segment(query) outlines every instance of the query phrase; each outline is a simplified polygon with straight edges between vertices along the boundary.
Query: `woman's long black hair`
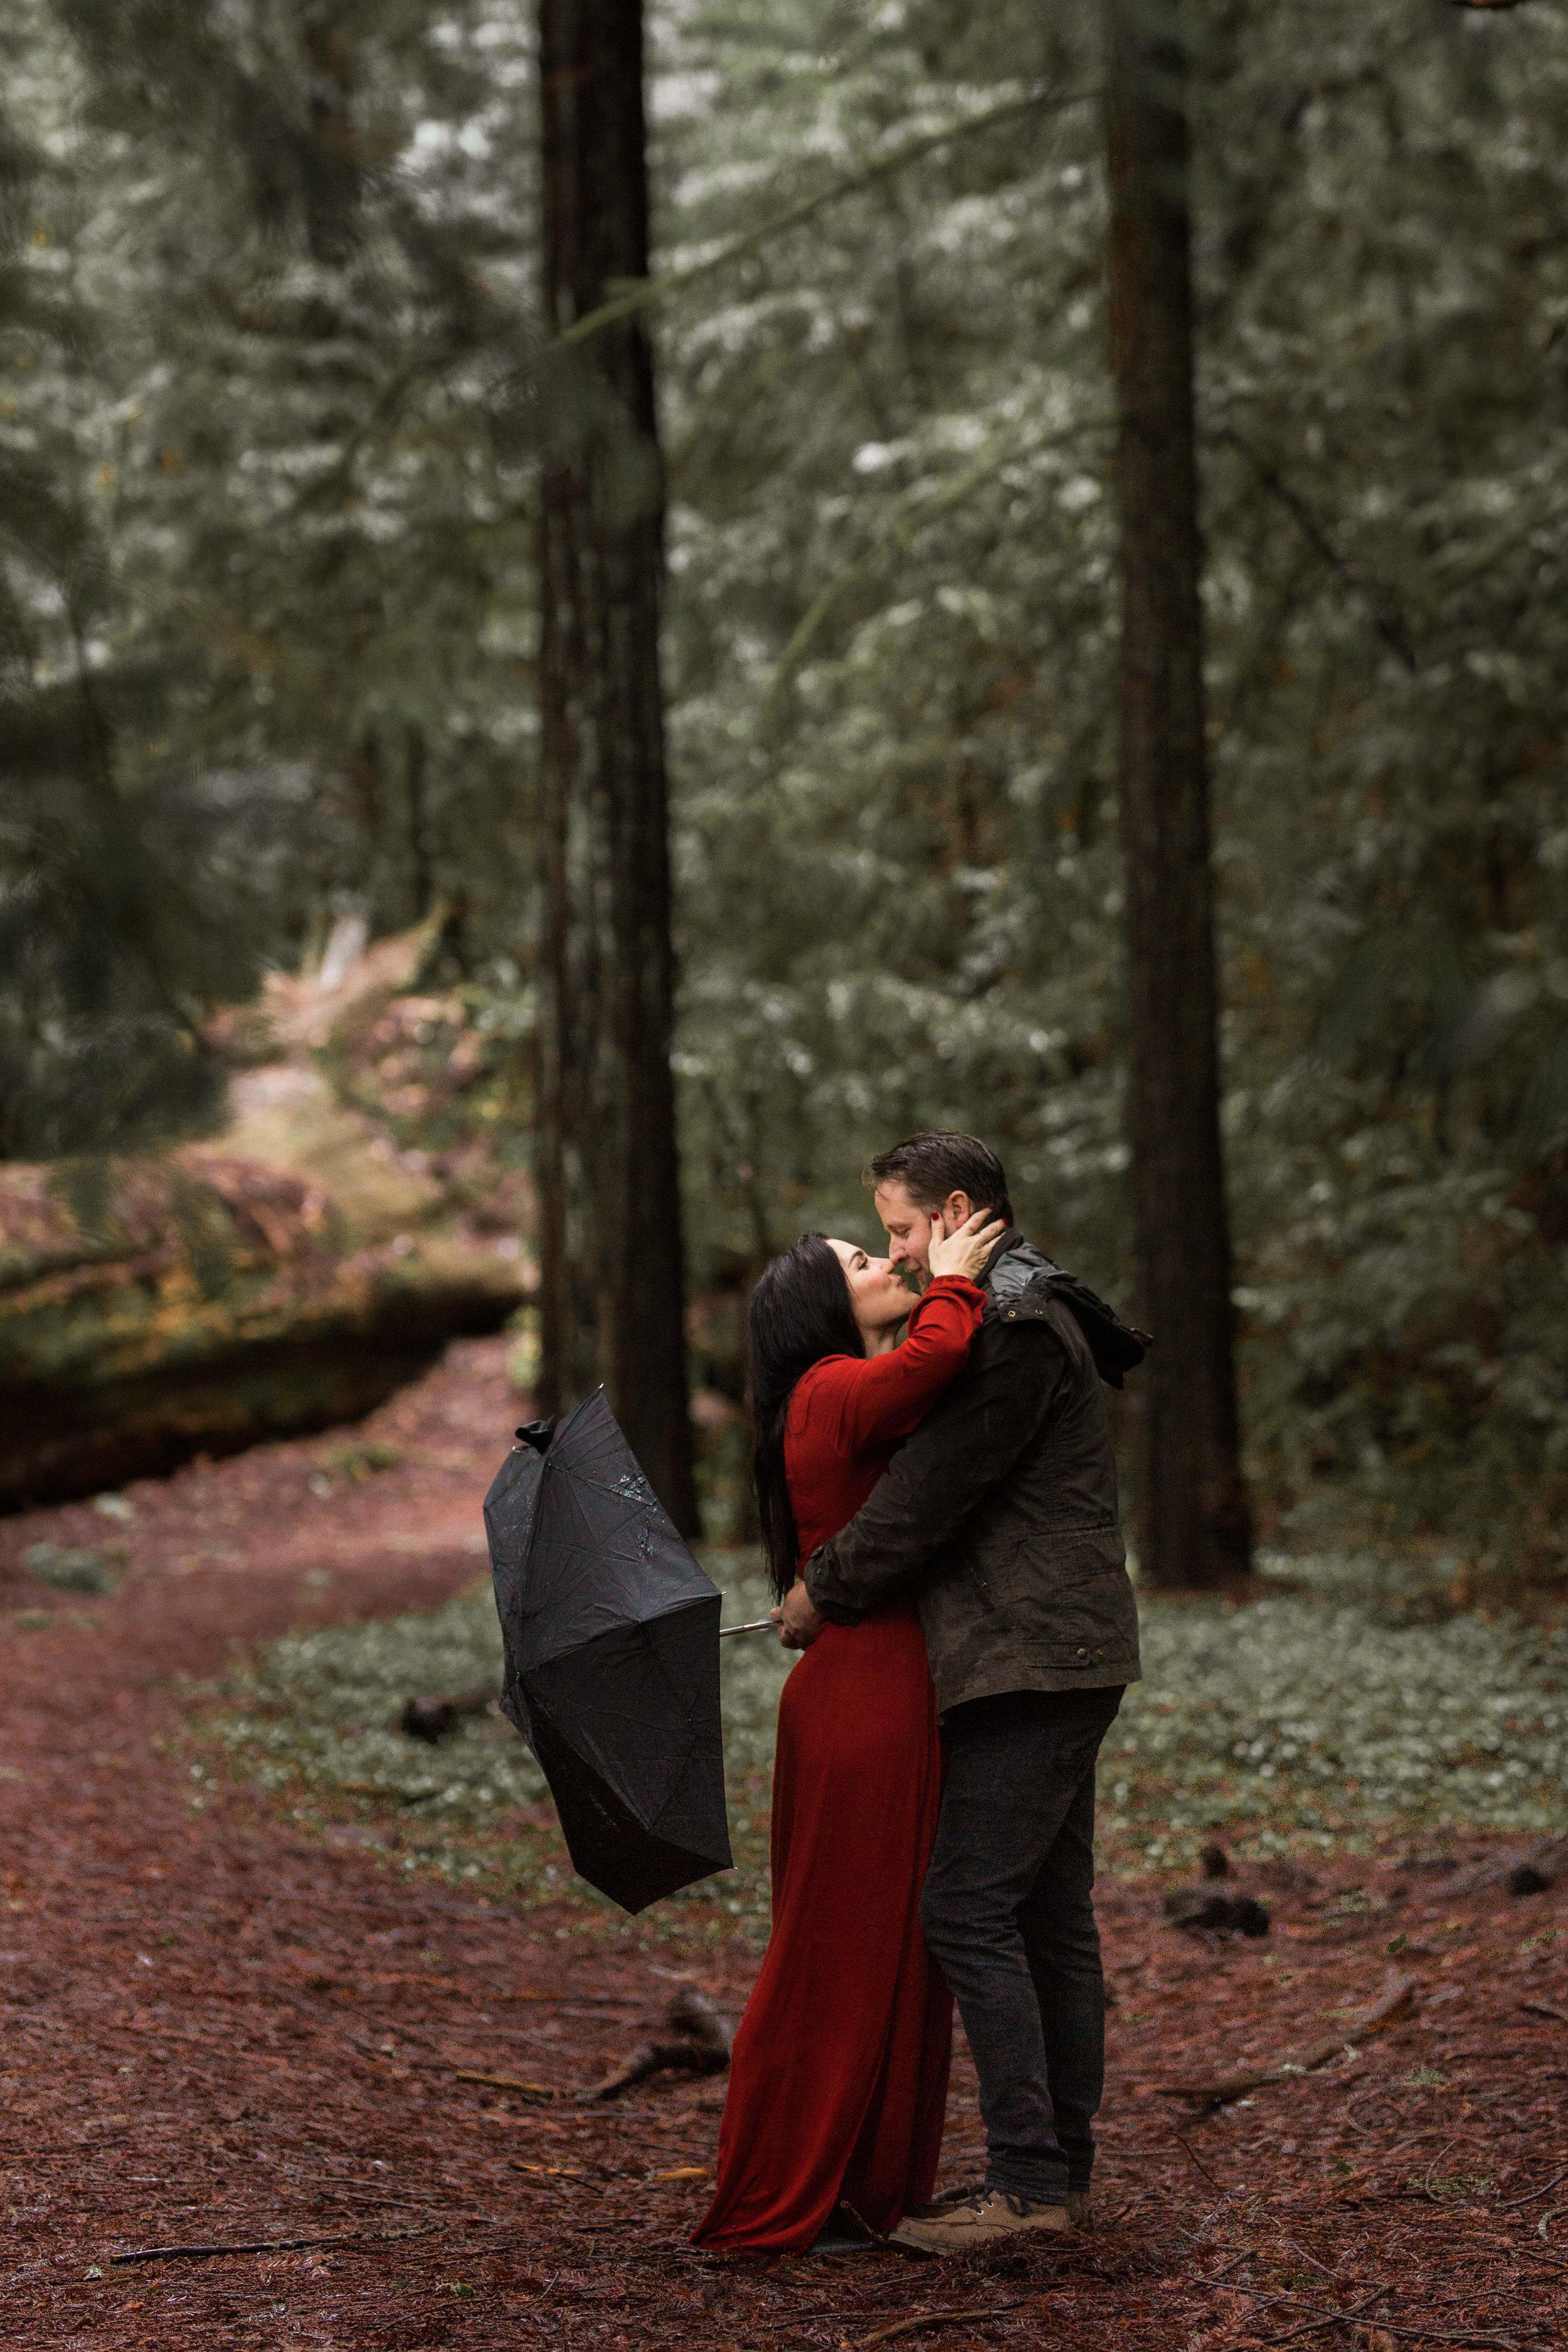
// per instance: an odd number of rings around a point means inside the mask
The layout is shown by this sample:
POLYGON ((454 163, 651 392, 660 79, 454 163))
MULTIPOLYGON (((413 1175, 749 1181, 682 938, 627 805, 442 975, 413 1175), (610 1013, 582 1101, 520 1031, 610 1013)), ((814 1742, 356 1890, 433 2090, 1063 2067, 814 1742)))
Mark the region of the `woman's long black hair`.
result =
POLYGON ((817 1361, 833 1355, 866 1356, 864 1339, 855 1319, 843 1265, 824 1236, 812 1232, 768 1265, 753 1288, 749 1301, 747 1339, 750 1394, 754 1442, 753 1466, 763 1542, 774 1591, 782 1601, 799 1573, 798 1537, 784 1470, 784 1425, 791 1397, 799 1380, 817 1361))

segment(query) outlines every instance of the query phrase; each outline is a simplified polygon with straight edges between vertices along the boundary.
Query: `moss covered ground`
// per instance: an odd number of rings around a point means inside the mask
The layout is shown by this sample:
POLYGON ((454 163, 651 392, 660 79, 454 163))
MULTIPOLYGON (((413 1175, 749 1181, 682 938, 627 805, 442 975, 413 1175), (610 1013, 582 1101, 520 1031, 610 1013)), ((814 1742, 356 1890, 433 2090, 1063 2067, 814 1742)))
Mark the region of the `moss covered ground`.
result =
MULTIPOLYGON (((1112 1872, 1184 1868, 1216 1830, 1239 1855, 1362 1847, 1403 1830, 1418 1844, 1468 1830, 1538 1831, 1568 1826, 1568 1631, 1468 1613, 1436 1616, 1425 1590, 1353 1562, 1292 1562, 1292 1585, 1247 1606, 1144 1599, 1144 1681, 1131 1690, 1101 1756, 1100 1790, 1103 1859, 1112 1872)), ((199 1694, 199 1746, 237 1777, 266 1787, 302 1822, 383 1853, 392 1868, 499 1880, 527 1900, 580 1892, 560 1843, 542 1774, 498 1711, 470 1717, 436 1746, 395 1728, 405 1700, 500 1684, 500 1642, 487 1581, 432 1612, 294 1634, 268 1646, 227 1682, 199 1694)), ((766 1932, 768 1786, 777 1696, 790 1663, 765 1635, 723 1644, 722 1694, 735 1874, 703 1882, 669 1906, 671 1929, 689 1934, 696 1907, 715 1931, 766 1932)), ((754 1554, 708 1553, 731 1622, 763 1614, 768 1599, 754 1554)))
MULTIPOLYGON (((273 1792, 300 1820, 339 1836, 357 1823, 362 1842, 408 1873, 430 1866, 451 1877, 497 1877, 524 1897, 552 1899, 570 1885, 590 1903, 601 1899, 575 1879, 560 1843, 542 1774, 499 1710, 468 1717, 437 1745, 411 1738, 396 1727, 405 1700, 500 1685, 502 1645, 487 1579, 436 1611, 292 1634, 261 1650, 243 1670, 197 1694, 199 1745, 219 1747, 228 1770, 273 1792)), ((710 1912, 716 1930, 739 1921, 759 1933, 766 1927, 769 1778, 778 1694, 790 1662, 767 1635, 750 1635, 723 1644, 721 1654, 728 1788, 736 1874, 703 1883, 659 1909, 686 1914, 694 1904, 710 1912)), ((726 1622, 763 1615, 770 1600, 753 1554, 707 1554, 706 1564, 726 1594, 726 1622)), ((671 1924, 689 1933, 689 1916, 671 1924)))

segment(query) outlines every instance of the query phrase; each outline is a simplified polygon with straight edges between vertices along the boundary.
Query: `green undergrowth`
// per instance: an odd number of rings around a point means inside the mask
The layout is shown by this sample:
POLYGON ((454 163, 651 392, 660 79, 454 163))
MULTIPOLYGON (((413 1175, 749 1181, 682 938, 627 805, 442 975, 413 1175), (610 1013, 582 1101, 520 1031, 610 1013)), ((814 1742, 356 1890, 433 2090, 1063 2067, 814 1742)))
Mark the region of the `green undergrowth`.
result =
MULTIPOLYGON (((1568 1632, 1467 1613, 1437 1618, 1415 1581, 1391 1572, 1374 1591, 1342 1561, 1291 1562, 1293 1585, 1248 1605, 1143 1600, 1144 1681, 1131 1690, 1102 1752, 1100 1787, 1105 1864, 1118 1874, 1185 1866, 1215 1829, 1240 1855, 1363 1848, 1394 1831, 1425 1840, 1463 1831, 1530 1832, 1568 1826, 1568 1632)), ((487 1583, 429 1613, 309 1632, 271 1644, 240 1675, 200 1693, 195 1804, 217 1751, 231 1774, 266 1789, 298 1821, 383 1856, 388 1867, 470 1878, 531 1903, 572 1895, 607 1910, 570 1870, 539 1769, 499 1711, 473 1716, 435 1747, 395 1727, 405 1699, 500 1685, 500 1642, 487 1583)), ((668 1935, 766 1933, 769 1779, 777 1698, 789 1663, 767 1635, 725 1643, 721 1667, 734 1872, 704 1882, 658 1907, 650 1924, 668 1935)), ((755 1553, 706 1554, 731 1623, 763 1614, 768 1598, 755 1553)))
MULTIPOLYGON (((436 1745, 403 1734, 396 1722, 406 1699, 500 1687, 502 1665, 500 1633, 488 1579, 434 1612, 310 1631, 273 1643, 220 1685, 204 1686, 195 1725, 203 1751, 217 1747, 230 1773, 267 1790, 298 1821, 341 1841, 352 1825, 355 1843, 407 1873, 431 1867, 448 1876, 495 1883, 528 1901, 553 1901, 568 1892, 597 1906, 603 1900, 574 1875, 562 1844, 542 1774, 500 1708, 467 1717, 436 1745)), ((660 1906, 653 1922, 684 1937, 695 1927, 766 1934, 769 1786, 778 1694, 790 1662, 770 1635, 752 1634, 721 1644, 721 1671, 729 1806, 735 1871, 700 1883, 660 1906)), ((764 1615, 772 1601, 754 1552, 707 1553, 703 1564, 725 1594, 724 1622, 736 1623, 764 1615)), ((195 1761, 196 1803, 211 1764, 195 1761)))
POLYGON ((1116 1867, 1187 1864, 1212 1830, 1227 1830, 1237 1852, 1264 1856, 1306 1846, 1359 1849, 1393 1830, 1421 1837, 1460 1831, 1534 1832, 1568 1827, 1568 1631, 1468 1613, 1430 1616, 1415 1580, 1391 1580, 1389 1590, 1353 1600, 1342 1562, 1291 1563, 1302 1591, 1279 1592, 1239 1609, 1222 1602, 1142 1601, 1143 1682, 1131 1692, 1102 1750, 1100 1781, 1102 1828, 1116 1867))

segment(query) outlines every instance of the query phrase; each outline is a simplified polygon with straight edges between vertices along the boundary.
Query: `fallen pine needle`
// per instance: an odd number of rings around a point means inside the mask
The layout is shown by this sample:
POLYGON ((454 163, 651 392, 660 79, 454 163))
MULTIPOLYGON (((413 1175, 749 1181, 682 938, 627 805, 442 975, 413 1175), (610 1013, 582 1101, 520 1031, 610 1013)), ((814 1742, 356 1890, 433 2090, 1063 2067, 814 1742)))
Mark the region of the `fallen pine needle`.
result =
POLYGON ((1349 2047, 1366 2039, 1405 2016, 1413 2001, 1417 1980, 1413 1976, 1397 1977, 1372 2006, 1346 2022, 1341 2031, 1296 2056, 1284 2056, 1267 2066, 1249 2068, 1226 2078, 1152 2084, 1158 2096, 1187 2098, 1208 2105, 1226 2105, 1253 2092, 1319 2070, 1349 2047))
POLYGON ((1280 2334, 1259 2338, 1259 2342, 1266 2345, 1279 2345, 1350 2321, 1367 2310, 1389 2291, 1380 2285, 1360 2302, 1340 2310, 1320 2314, 1280 2334))
POLYGON ((1495 2352, 1518 2352, 1516 2339, 1499 2334, 1440 2330, 1427 2326, 1405 2325, 1386 2318, 1379 2318, 1374 2325, 1380 2331, 1393 2336, 1415 2338, 1422 2342, 1438 2342, 1481 2347, 1495 2347, 1495 2352))
POLYGON ((134 2250, 110 2255, 110 2265, 125 2265, 172 2259, 194 2259, 320 2248, 406 2238, 426 2233, 422 2230, 363 2232, 250 2242, 179 2244, 134 2250))
POLYGON ((644 1997, 600 1995, 574 1992, 502 1991, 489 1995, 491 1999, 505 2002, 541 2002, 561 2004, 570 2003, 583 2008, 646 2008, 647 2004, 644 1997))
POLYGON ((350 2036, 350 2045, 367 2056, 393 2065, 413 2070, 442 2073, 449 2075, 456 2071, 448 2062, 439 2059, 416 2055, 401 2046, 384 2048, 350 2036))
POLYGON ((462 2069, 446 2059, 419 2057, 401 2047, 383 2048, 351 2036, 351 2045, 364 2054, 389 2063, 420 2071, 443 2073, 458 2081, 509 2090, 534 2103, 552 2102, 561 2095, 552 2087, 491 2074, 462 2069))
POLYGON ((451 2072, 457 2081, 508 2090, 535 2102, 552 2102, 559 2095, 552 2087, 484 2073, 451 2068, 451 2072))
POLYGON ((1201 2174, 1217 2192, 1223 2193, 1220 2185, 1213 2175, 1198 2158, 1182 2135, 1174 2134, 1177 2143, 1201 2174))
MULTIPOLYGON (((1391 2336, 1485 2347, 1496 2347, 1498 2352, 1519 2352, 1515 2340, 1504 2335, 1479 2331, 1447 2331, 1422 2325, 1412 2325, 1380 2316, 1372 2326, 1391 2336)), ((1236 2282, 1226 2282, 1226 2291, 1244 2294, 1287 2307, 1304 2308, 1295 2297, 1279 2295, 1275 2291, 1238 2285, 1236 2282)), ((1366 2308, 1368 2304, 1394 2291, 1384 2281, 1364 2303, 1333 2314, 1317 2315, 1315 2326, 1338 2325, 1366 2308)), ((1291 2336, 1313 2331, 1301 2328, 1286 2331, 1291 2336)), ((1287 2339, 1282 2336, 1259 2340, 1277 2344, 1287 2339)), ((1353 2286, 1363 2282, 1345 2282, 1353 2286)), ((1191 2281, 1199 2285, 1207 2282, 1191 2281)))
POLYGON ((1454 2147, 1459 2144, 1458 2139, 1451 2139, 1439 2151, 1426 2169, 1423 2184, 1424 2193, 1435 2201, 1439 2201, 1437 2192, 1432 2188, 1432 2178, 1436 2167, 1454 2147))
POLYGON ((861 2337, 848 2340, 853 2352, 890 2341, 897 2337, 942 2327, 951 2323, 990 2319, 1019 2308, 1023 2299, 1016 2298, 1003 2305, 952 2309, 917 2315, 898 2321, 861 2337))

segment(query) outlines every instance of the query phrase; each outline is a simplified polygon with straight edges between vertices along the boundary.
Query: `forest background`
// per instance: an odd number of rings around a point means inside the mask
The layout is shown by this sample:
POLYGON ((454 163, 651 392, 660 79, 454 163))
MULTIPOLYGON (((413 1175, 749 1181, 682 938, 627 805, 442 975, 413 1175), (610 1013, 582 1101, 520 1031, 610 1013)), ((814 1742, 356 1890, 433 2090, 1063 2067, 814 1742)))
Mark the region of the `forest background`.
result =
MULTIPOLYGON (((71 1171, 221 1126, 235 1032, 214 1018, 362 920, 372 940, 427 926, 424 984, 461 1007, 465 1063, 436 1093, 447 1143, 469 1118, 526 1161, 539 907, 536 653, 537 94, 531 12, 509 5, 245 0, 205 8, 26 0, 7 14, 1 329, 0 1155, 71 1171)), ((1568 1498, 1568 828, 1561 716, 1568 540, 1568 32, 1554 9, 1224 0, 1190 15, 1200 433, 1225 1092, 1247 1465, 1261 1533, 1289 1549, 1413 1549, 1450 1562, 1463 1591, 1560 1581, 1568 1498)), ((977 1129, 1003 1154, 1023 1226, 1114 1299, 1127 1295, 1121 874, 1113 782, 1117 625, 1099 37, 1079 9, 689 0, 650 13, 656 269, 690 272, 656 313, 669 495, 667 667, 680 996, 677 1052, 696 1378, 712 1399, 738 1394, 737 1306, 759 1263, 806 1225, 872 1237, 858 1170, 870 1150, 922 1124, 977 1129)), ((735 1423, 713 1417, 712 1508, 733 1507, 735 1423)), ((428 1142, 411 1098, 399 1139, 428 1142)))

